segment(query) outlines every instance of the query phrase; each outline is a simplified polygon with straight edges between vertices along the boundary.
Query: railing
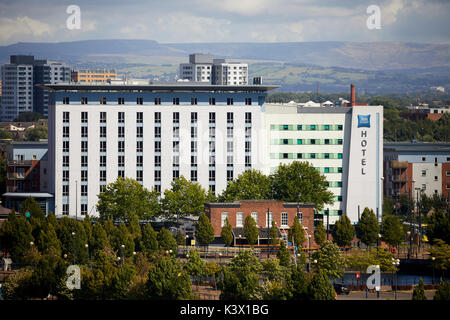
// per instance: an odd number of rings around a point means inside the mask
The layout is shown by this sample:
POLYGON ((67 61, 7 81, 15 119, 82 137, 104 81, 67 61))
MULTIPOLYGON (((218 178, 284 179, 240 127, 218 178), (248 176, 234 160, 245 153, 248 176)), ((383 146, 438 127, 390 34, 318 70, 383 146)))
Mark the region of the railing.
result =
POLYGON ((33 164, 33 160, 7 160, 7 165, 11 166, 15 165, 20 166, 31 166, 33 164))
POLYGON ((16 172, 8 172, 7 175, 7 179, 16 180, 21 180, 26 179, 27 176, 24 174, 20 174, 16 172))

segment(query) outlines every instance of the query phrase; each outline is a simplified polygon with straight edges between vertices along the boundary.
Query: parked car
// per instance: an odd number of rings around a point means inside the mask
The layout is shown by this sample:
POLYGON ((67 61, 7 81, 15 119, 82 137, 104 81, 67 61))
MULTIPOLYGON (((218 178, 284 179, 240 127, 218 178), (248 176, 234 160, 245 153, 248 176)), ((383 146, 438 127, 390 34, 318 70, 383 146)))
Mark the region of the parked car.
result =
POLYGON ((337 294, 344 294, 348 295, 350 293, 350 289, 344 285, 340 283, 335 283, 333 284, 334 290, 335 290, 337 294))

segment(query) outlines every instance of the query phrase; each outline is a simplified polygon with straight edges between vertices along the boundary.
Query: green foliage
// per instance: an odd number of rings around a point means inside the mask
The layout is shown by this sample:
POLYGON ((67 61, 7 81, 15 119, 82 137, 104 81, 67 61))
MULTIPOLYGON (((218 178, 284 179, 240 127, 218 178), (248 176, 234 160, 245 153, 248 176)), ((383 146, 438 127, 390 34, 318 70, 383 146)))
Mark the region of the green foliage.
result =
POLYGON ((44 118, 43 115, 37 112, 34 112, 28 111, 26 112, 21 112, 14 120, 14 122, 34 122, 39 121, 39 120, 44 118))
POLYGON ((117 271, 116 276, 113 278, 112 283, 113 299, 128 299, 128 291, 130 288, 131 283, 133 279, 136 274, 136 271, 133 265, 125 263, 126 264, 121 264, 117 271))
POLYGON ((88 257, 88 252, 85 247, 88 241, 84 228, 81 222, 75 220, 65 216, 59 220, 59 223, 56 232, 61 244, 61 248, 63 255, 67 254, 69 259, 75 260, 75 263, 83 263, 87 261, 88 257), (76 233, 73 236, 72 233, 76 233))
POLYGON ((231 202, 235 200, 243 200, 266 199, 271 199, 271 189, 270 178, 258 170, 252 169, 253 170, 248 170, 240 174, 237 178, 233 180, 228 183, 227 187, 219 197, 219 201, 231 202))
POLYGON ((25 140, 30 141, 38 141, 41 139, 48 139, 48 127, 46 126, 35 126, 37 127, 27 129, 25 132, 25 140))
POLYGON ((382 272, 392 272, 397 270, 392 264, 394 258, 393 254, 386 250, 373 248, 369 251, 356 251, 346 256, 346 267, 349 267, 353 269, 365 271, 369 265, 379 265, 382 272))
POLYGON ((142 234, 141 247, 144 252, 148 253, 155 252, 159 249, 159 245, 157 237, 157 233, 153 228, 150 223, 147 223, 143 229, 142 234))
POLYGON ((427 298, 425 294, 424 285, 422 278, 419 279, 419 283, 418 285, 414 287, 412 298, 412 300, 427 300, 427 298))
POLYGON ((58 295, 60 289, 60 285, 65 279, 67 265, 59 256, 52 254, 48 254, 42 256, 39 260, 36 266, 34 267, 33 272, 31 279, 31 296, 33 297, 44 298, 48 296, 48 294, 54 295, 58 295))
POLYGON ((403 226, 399 218, 393 215, 389 214, 384 216, 383 217, 383 221, 381 235, 382 233, 382 240, 389 244, 391 246, 397 247, 401 244, 403 240, 405 235, 403 226))
POLYGON ((427 232, 428 239, 433 243, 437 241, 437 239, 441 239, 448 244, 450 244, 450 221, 441 209, 433 213, 428 219, 427 232))
POLYGON ((379 232, 380 234, 379 225, 376 216, 372 209, 366 207, 364 210, 356 227, 356 232, 357 236, 362 242, 368 246, 372 244, 377 241, 379 232))
POLYGON ((158 198, 159 194, 156 190, 150 191, 143 187, 140 183, 133 179, 129 178, 123 178, 119 177, 116 182, 108 184, 105 191, 98 195, 99 200, 97 204, 97 208, 101 220, 105 220, 109 219, 127 221, 133 218, 135 215, 141 219, 150 219, 160 214, 161 210, 158 198))
POLYGON ((206 264, 200 257, 200 255, 197 250, 190 250, 188 260, 184 266, 184 270, 191 276, 197 279, 198 282, 203 275, 206 264))
POLYGON ((280 263, 280 265, 285 267, 289 267, 291 263, 291 257, 290 253, 285 244, 284 240, 282 240, 281 239, 280 248, 277 254, 277 258, 279 259, 280 263))
POLYGON ((31 278, 33 274, 32 268, 28 267, 18 270, 6 278, 6 279, 2 286, 2 295, 3 299, 8 300, 25 300, 31 298, 31 278))
POLYGON ((111 245, 113 249, 118 251, 122 256, 123 253, 124 257, 130 257, 132 256, 134 251, 135 251, 135 245, 132 234, 129 231, 129 230, 126 225, 122 222, 117 229, 117 233, 115 237, 114 236, 114 241, 111 241, 111 245), (121 247, 123 244, 124 248, 121 247))
POLYGON ((306 239, 305 236, 305 232, 302 225, 300 224, 299 219, 296 215, 292 226, 288 231, 288 240, 292 242, 297 246, 301 248, 306 239))
POLYGON ((334 279, 339 278, 344 274, 345 261, 340 252, 339 247, 332 243, 327 241, 323 246, 312 254, 312 259, 318 261, 315 265, 316 269, 323 272, 326 276, 334 279))
POLYGON ((431 248, 430 252, 430 256, 435 258, 434 264, 434 268, 435 267, 439 270, 445 271, 446 270, 450 270, 450 245, 439 239, 435 239, 433 246, 431 248))
POLYGON ((110 245, 109 242, 106 232, 101 223, 95 223, 92 228, 92 235, 89 244, 89 249, 91 253, 94 257, 97 253, 105 247, 110 245))
POLYGON ((198 224, 196 228, 195 235, 200 245, 206 246, 210 244, 214 239, 214 230, 212 225, 209 219, 204 212, 199 217, 198 224))
POLYGON ((233 232, 231 224, 229 222, 228 218, 226 218, 225 224, 221 232, 221 236, 226 246, 229 247, 233 242, 233 232))
POLYGON ((57 236, 55 229, 52 224, 47 221, 46 220, 43 224, 42 228, 36 238, 36 244, 40 252, 44 254, 49 254, 53 249, 56 253, 56 255, 61 256, 61 244, 57 236))
POLYGON ((352 225, 350 220, 347 215, 342 215, 340 220, 336 221, 333 231, 333 239, 339 247, 350 246, 352 240, 353 240, 355 232, 353 225, 352 225))
POLYGON ((334 289, 327 276, 326 272, 319 270, 313 277, 308 285, 308 295, 309 299, 314 300, 335 300, 335 293, 334 289))
POLYGON ((2 245, 4 245, 10 253, 14 262, 23 262, 25 254, 30 248, 30 242, 34 242, 34 239, 32 235, 32 228, 30 224, 26 221, 24 217, 17 217, 15 212, 13 208, 10 213, 8 217, 3 223, 1 227, 1 233, 2 245))
POLYGON ((175 239, 172 234, 168 229, 164 228, 163 228, 158 232, 157 237, 160 249, 164 251, 168 251, 172 250, 172 253, 175 254, 177 249, 177 244, 175 239))
POLYGON ((185 239, 183 233, 179 230, 178 229, 177 236, 177 244, 180 245, 185 245, 185 239))
POLYGON ((326 230, 325 228, 322 220, 320 220, 317 222, 317 226, 315 227, 314 234, 314 239, 316 243, 320 246, 323 246, 326 240, 326 230))
POLYGON ((147 292, 147 298, 155 300, 177 300, 192 299, 191 282, 188 273, 183 270, 181 265, 177 261, 176 259, 170 256, 160 256, 152 265, 148 274, 148 279, 146 284, 147 292))
POLYGON ((255 221, 251 216, 252 215, 248 215, 245 220, 244 223, 244 235, 250 245, 252 246, 257 243, 258 237, 258 232, 259 234, 258 228, 255 221))
POLYGON ((441 280, 439 287, 435 293, 433 300, 448 301, 450 300, 450 282, 448 282, 441 280))
POLYGON ((272 187, 275 199, 293 202, 301 202, 314 203, 316 210, 322 210, 325 203, 329 204, 333 204, 333 194, 328 190, 326 177, 322 175, 310 164, 306 162, 293 161, 291 164, 279 164, 276 172, 271 176, 272 180, 272 187), (301 197, 298 196, 301 191, 301 197))
POLYGON ((45 214, 38 203, 37 203, 35 199, 31 197, 28 197, 22 204, 20 210, 21 214, 25 216, 25 214, 28 210, 31 214, 31 217, 35 218, 41 221, 45 218, 45 214))
POLYGON ((175 219, 178 217, 184 217, 190 215, 198 215, 204 212, 204 204, 206 201, 206 193, 200 184, 191 182, 182 175, 179 179, 175 179, 171 184, 171 189, 166 189, 164 192, 164 198, 162 201, 162 205, 168 218, 175 219))
POLYGON ((278 245, 279 241, 278 227, 277 229, 275 222, 276 221, 272 221, 272 224, 270 230, 270 244, 273 245, 278 245))
POLYGON ((288 283, 288 292, 290 292, 290 299, 295 300, 304 300, 308 299, 308 283, 307 279, 303 270, 303 266, 299 264, 296 266, 291 266, 291 270, 290 277, 288 283))

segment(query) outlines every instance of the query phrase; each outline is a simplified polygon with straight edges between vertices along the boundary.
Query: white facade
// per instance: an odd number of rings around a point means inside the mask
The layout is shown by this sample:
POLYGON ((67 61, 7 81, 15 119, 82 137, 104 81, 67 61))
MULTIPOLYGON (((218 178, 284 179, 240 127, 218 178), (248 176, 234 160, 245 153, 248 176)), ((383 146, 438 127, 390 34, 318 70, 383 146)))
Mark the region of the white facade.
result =
MULTIPOLYGON (((412 164, 412 179, 414 182, 414 189, 420 188, 420 192, 425 194, 428 196, 433 196, 433 194, 441 194, 443 190, 442 189, 442 163, 422 163, 418 162, 412 164)), ((417 197, 417 193, 415 190, 412 195, 415 200, 417 197)))
POLYGON ((346 214, 352 222, 358 221, 358 216, 367 206, 377 212, 381 220, 382 196, 382 154, 383 150, 382 141, 382 107, 378 106, 345 108, 341 107, 298 107, 294 104, 266 104, 264 113, 265 167, 266 174, 274 172, 280 163, 289 163, 293 161, 306 161, 310 163, 326 177, 329 183, 329 189, 335 196, 335 201, 333 205, 325 205, 325 210, 329 210, 330 225, 334 223, 341 214, 346 214), (371 115, 370 127, 358 128, 358 115, 371 115), (364 137, 360 137, 364 130, 364 137))

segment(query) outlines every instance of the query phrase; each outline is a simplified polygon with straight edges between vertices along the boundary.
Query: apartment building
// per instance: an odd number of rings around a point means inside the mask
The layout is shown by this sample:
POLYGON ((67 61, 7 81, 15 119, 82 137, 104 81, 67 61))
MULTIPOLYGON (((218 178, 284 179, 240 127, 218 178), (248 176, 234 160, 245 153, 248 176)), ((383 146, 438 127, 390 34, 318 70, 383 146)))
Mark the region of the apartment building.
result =
POLYGON ((106 83, 111 80, 117 79, 117 72, 114 70, 71 70, 71 82, 86 84, 90 83, 95 84, 99 84, 106 83))

